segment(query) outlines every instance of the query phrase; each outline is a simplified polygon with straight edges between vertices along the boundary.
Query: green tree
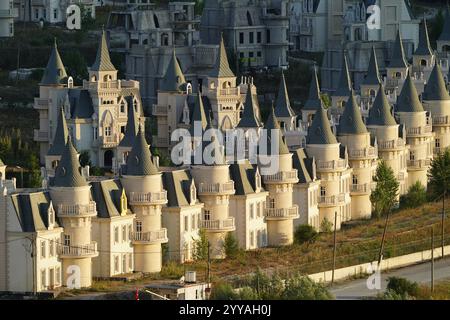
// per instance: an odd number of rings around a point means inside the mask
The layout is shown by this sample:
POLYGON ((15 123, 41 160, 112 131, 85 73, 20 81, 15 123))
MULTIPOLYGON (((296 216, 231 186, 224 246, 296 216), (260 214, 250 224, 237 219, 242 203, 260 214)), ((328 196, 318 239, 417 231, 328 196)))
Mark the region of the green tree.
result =
POLYGON ((401 201, 401 206, 405 208, 414 208, 418 207, 423 204, 427 201, 427 195, 425 187, 418 181, 416 181, 416 183, 409 187, 408 192, 406 195, 401 196, 400 203, 401 201))
POLYGON ((83 167, 87 166, 88 164, 91 168, 92 164, 90 158, 90 154, 89 150, 84 150, 80 152, 79 158, 80 166, 83 167))
POLYGON ((204 229, 200 229, 199 234, 199 238, 195 240, 194 241, 194 259, 197 260, 207 260, 208 256, 208 241, 206 236, 206 232, 204 229))
POLYGON ((286 286, 281 299, 288 300, 328 300, 333 299, 333 295, 321 284, 316 283, 307 276, 296 275, 286 281, 286 286))
POLYGON ((320 226, 320 232, 327 233, 334 231, 333 230, 333 223, 326 218, 324 218, 321 223, 320 226))
POLYGON ((72 76, 76 85, 81 85, 83 80, 88 78, 88 68, 85 60, 83 56, 79 50, 71 50, 63 53, 63 59, 68 75, 72 76))
POLYGON ((331 107, 331 100, 329 95, 325 93, 321 93, 321 95, 320 93, 321 99, 325 108, 327 108, 331 107))
POLYGON ((381 162, 378 166, 374 180, 377 184, 376 188, 371 194, 370 198, 374 207, 374 215, 377 217, 387 214, 393 208, 396 203, 399 189, 399 183, 396 178, 392 169, 387 165, 385 161, 381 161, 381 162))
POLYGON ((387 291, 388 295, 392 296, 393 298, 400 297, 403 299, 407 299, 410 297, 417 297, 419 293, 419 287, 416 282, 412 282, 404 278, 396 277, 389 277, 388 280, 387 291))
POLYGON ((213 286, 210 298, 212 300, 238 300, 239 298, 239 294, 234 291, 230 284, 226 283, 218 283, 213 286))
POLYGON ((226 256, 231 258, 235 258, 238 254, 240 250, 239 249, 238 243, 235 237, 232 233, 228 233, 225 238, 224 243, 224 248, 226 256))
POLYGON ((443 195, 448 193, 450 189, 450 150, 445 150, 444 152, 439 154, 431 161, 431 165, 428 174, 429 180, 428 187, 432 194, 436 197, 440 197, 443 195))
POLYGON ((299 244, 302 244, 306 242, 311 243, 313 243, 317 237, 317 233, 315 229, 312 226, 308 225, 299 225, 296 229, 294 235, 295 242, 299 244))

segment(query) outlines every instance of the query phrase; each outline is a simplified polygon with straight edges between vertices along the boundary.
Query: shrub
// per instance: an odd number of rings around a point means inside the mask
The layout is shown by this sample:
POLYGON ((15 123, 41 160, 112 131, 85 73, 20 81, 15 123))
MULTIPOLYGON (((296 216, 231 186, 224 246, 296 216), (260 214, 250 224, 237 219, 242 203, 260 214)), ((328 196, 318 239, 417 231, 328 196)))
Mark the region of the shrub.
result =
POLYGON ((417 283, 416 282, 412 282, 404 278, 394 277, 389 277, 388 280, 387 290, 404 297, 410 296, 413 297, 417 296, 419 292, 419 287, 417 283))
POLYGON ((334 299, 332 295, 322 284, 316 283, 307 276, 296 275, 286 281, 286 286, 281 299, 290 300, 327 300, 334 299))
POLYGON ((427 199, 427 193, 425 188, 418 180, 416 183, 411 186, 410 187, 407 194, 402 196, 400 202, 401 202, 401 206, 405 208, 415 208, 420 206, 425 203, 426 203, 427 199))
POLYGON ((213 300, 237 300, 239 299, 239 295, 234 291, 230 284, 224 283, 218 283, 213 286, 211 293, 210 299, 213 300))
POLYGON ((232 233, 228 233, 225 238, 224 244, 224 248, 226 256, 231 258, 235 258, 238 254, 240 250, 239 249, 238 243, 235 237, 232 233))
POLYGON ((317 236, 317 233, 313 227, 309 225, 299 225, 296 229, 294 234, 295 242, 299 244, 302 244, 306 242, 310 243, 314 242, 317 236))
POLYGON ((332 232, 333 230, 333 223, 331 222, 326 218, 324 218, 321 223, 320 226, 320 231, 326 233, 332 232))
POLYGON ((206 260, 208 256, 208 241, 206 237, 206 233, 204 229, 200 229, 199 233, 199 237, 198 239, 194 241, 194 260, 206 260))
POLYGON ((184 274, 184 267, 181 265, 173 261, 171 261, 162 267, 160 274, 160 277, 164 279, 180 279, 184 274))

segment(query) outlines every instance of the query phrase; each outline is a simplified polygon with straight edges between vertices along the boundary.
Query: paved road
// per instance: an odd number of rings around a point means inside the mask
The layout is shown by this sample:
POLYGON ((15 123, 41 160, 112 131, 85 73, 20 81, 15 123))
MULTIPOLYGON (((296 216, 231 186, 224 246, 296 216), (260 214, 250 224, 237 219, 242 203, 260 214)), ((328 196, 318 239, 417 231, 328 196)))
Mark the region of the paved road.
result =
MULTIPOLYGON (((431 283, 431 263, 425 263, 395 270, 389 272, 381 272, 381 290, 369 290, 367 287, 367 278, 359 279, 345 282, 340 284, 336 284, 330 291, 335 295, 336 299, 360 299, 364 297, 374 297, 379 293, 385 291, 387 284, 387 278, 393 276, 406 278, 407 279, 419 283, 431 283)), ((435 281, 450 279, 450 258, 445 258, 447 259, 435 261, 435 281)))

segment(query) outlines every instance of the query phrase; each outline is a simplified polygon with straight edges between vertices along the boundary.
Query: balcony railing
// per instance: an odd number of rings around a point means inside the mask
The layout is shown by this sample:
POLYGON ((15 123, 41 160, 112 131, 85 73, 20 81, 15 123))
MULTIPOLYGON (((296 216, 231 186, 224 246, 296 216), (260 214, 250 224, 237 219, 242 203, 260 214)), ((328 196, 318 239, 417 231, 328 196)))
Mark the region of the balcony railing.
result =
POLYGON ((428 134, 432 132, 432 126, 430 125, 426 125, 421 127, 417 127, 407 128, 406 131, 407 135, 412 136, 428 134))
POLYGON ((317 160, 317 170, 322 171, 342 170, 346 169, 347 168, 347 164, 345 160, 341 159, 340 160, 324 161, 317 160))
POLYGON ((351 187, 351 193, 370 194, 372 190, 373 190, 375 185, 371 183, 367 183, 365 184, 352 184, 351 187))
POLYGON ((102 140, 104 145, 118 144, 119 142, 119 135, 117 134, 113 134, 108 136, 103 136, 103 138, 102 140))
POLYGON ((433 125, 448 125, 450 123, 449 121, 449 117, 447 116, 434 116, 433 119, 433 125))
POLYGON ((63 256, 76 257, 94 256, 98 255, 97 248, 97 243, 95 242, 91 242, 90 244, 84 245, 59 245, 58 248, 58 254, 63 256))
POLYGON ((298 181, 298 173, 296 169, 294 169, 290 171, 282 171, 272 175, 264 175, 263 178, 265 183, 269 183, 288 182, 292 182, 294 183, 298 181))
POLYGON ((166 228, 162 228, 161 230, 156 231, 140 232, 136 232, 132 233, 132 237, 133 241, 138 242, 145 242, 150 243, 155 242, 159 242, 163 243, 168 241, 167 234, 167 230, 166 228))
POLYGON ((377 149, 373 147, 369 147, 369 148, 362 149, 358 149, 350 150, 349 155, 350 158, 357 159, 362 159, 376 157, 377 155, 377 149))
POLYGON ((35 98, 34 101, 34 109, 45 110, 43 109, 48 109, 49 103, 50 102, 49 99, 35 98))
POLYGON ((139 204, 143 205, 148 204, 163 204, 167 203, 167 191, 163 190, 165 191, 157 192, 150 192, 146 193, 140 192, 131 192, 130 194, 129 201, 131 205, 135 204, 139 204))
POLYGON ((384 141, 380 141, 378 144, 378 149, 381 150, 387 150, 401 148, 405 146, 405 144, 404 140, 399 139, 395 139, 395 140, 384 141))
POLYGON ((0 18, 17 18, 18 16, 18 9, 16 8, 12 8, 14 9, 4 9, 0 10, 0 18))
POLYGON ((115 81, 99 82, 89 82, 85 80, 84 79, 83 86, 83 87, 92 90, 100 90, 98 89, 107 90, 117 90, 121 89, 121 81, 119 80, 115 81))
POLYGON ((208 230, 227 230, 231 231, 235 229, 235 222, 234 217, 231 217, 226 219, 212 220, 202 220, 201 223, 201 228, 208 230))
POLYGON ((168 112, 167 106, 153 105, 152 110, 152 114, 155 116, 167 116, 168 112))
POLYGON ((265 217, 268 219, 294 219, 298 217, 298 207, 296 204, 295 206, 288 208, 265 208, 265 217))
POLYGON ((431 164, 431 160, 429 159, 422 159, 420 160, 408 160, 407 163, 408 168, 426 168, 430 166, 431 164))
POLYGON ((221 183, 200 183, 198 189, 198 193, 201 194, 235 194, 234 181, 227 181, 229 182, 221 183))
POLYGON ((90 203, 85 205, 65 205, 59 204, 57 212, 58 212, 58 216, 67 216, 71 217, 82 216, 96 216, 97 214, 96 208, 96 204, 94 201, 90 201, 90 203))
POLYGON ((40 142, 44 142, 49 141, 49 133, 44 131, 40 131, 39 129, 35 129, 34 132, 34 140, 40 142))
POLYGON ((226 96, 230 95, 231 96, 236 96, 240 94, 239 86, 235 88, 231 88, 221 89, 219 91, 220 95, 226 96))
POLYGON ((318 201, 319 206, 336 206, 341 204, 345 202, 345 194, 338 194, 340 195, 324 196, 319 196, 318 201))

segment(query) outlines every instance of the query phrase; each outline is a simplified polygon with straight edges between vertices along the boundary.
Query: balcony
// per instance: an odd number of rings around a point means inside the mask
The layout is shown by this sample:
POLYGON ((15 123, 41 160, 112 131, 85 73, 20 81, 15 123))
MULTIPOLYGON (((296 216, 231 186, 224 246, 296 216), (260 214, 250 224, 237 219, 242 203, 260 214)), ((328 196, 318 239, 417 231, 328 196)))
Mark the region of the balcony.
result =
POLYGON ((120 142, 119 139, 120 139, 118 134, 111 134, 113 135, 99 137, 101 138, 101 143, 102 147, 107 148, 116 147, 119 143, 120 142))
POLYGON ((298 181, 298 173, 296 169, 294 169, 290 171, 282 171, 277 173, 273 175, 264 175, 263 177, 264 183, 272 184, 283 183, 297 183, 298 181))
POLYGON ((235 193, 234 182, 235 181, 227 181, 229 182, 221 183, 212 183, 214 184, 206 183, 200 183, 198 187, 198 194, 201 195, 213 195, 218 194, 220 195, 224 194, 228 194, 230 195, 235 193))
POLYGON ((152 108, 152 115, 157 116, 167 116, 168 114, 168 110, 167 106, 153 105, 152 108))
POLYGON ((434 117, 433 118, 433 125, 436 126, 443 126, 448 125, 450 124, 449 120, 449 116, 436 116, 434 117))
POLYGON ((237 88, 231 88, 221 89, 219 90, 219 94, 222 96, 236 96, 240 95, 240 91, 239 87, 235 87, 237 88))
POLYGON ((350 150, 349 154, 349 158, 352 159, 365 159, 376 158, 377 156, 377 149, 373 147, 368 147, 370 148, 360 149, 356 149, 350 150))
POLYGON ((96 216, 97 214, 96 208, 96 204, 94 201, 90 201, 90 203, 85 205, 64 205, 60 204, 57 208, 57 213, 59 217, 83 217, 96 216))
POLYGON ((34 109, 39 110, 48 110, 48 107, 50 103, 50 101, 49 99, 35 98, 34 101, 34 109))
POLYGON ((97 246, 97 242, 91 242, 90 244, 84 245, 59 245, 58 248, 58 253, 61 257, 62 258, 80 258, 93 257, 98 256, 97 246))
POLYGON ((217 232, 224 231, 231 231, 235 230, 235 222, 234 217, 229 217, 231 218, 216 220, 202 220, 201 223, 201 228, 211 231, 219 231, 217 232))
POLYGON ((431 164, 431 160, 429 159, 423 159, 419 160, 409 160, 407 161, 407 165, 408 169, 428 169, 428 168, 431 164))
POLYGON ((347 167, 347 163, 345 160, 341 159, 340 160, 324 161, 318 160, 317 163, 317 170, 320 171, 334 171, 345 170, 347 167))
POLYGON ((338 194, 340 195, 326 196, 319 196, 318 201, 319 208, 320 207, 331 207, 340 205, 344 204, 345 200, 345 194, 338 194))
POLYGON ((356 195, 361 194, 361 195, 366 194, 370 194, 373 190, 376 185, 376 184, 371 183, 367 183, 365 184, 352 184, 350 190, 352 195, 356 195))
POLYGON ((432 126, 430 125, 424 125, 426 126, 419 127, 407 128, 406 131, 407 135, 411 137, 418 136, 428 135, 432 133, 432 126))
POLYGON ((167 230, 166 228, 162 228, 161 230, 156 231, 140 232, 136 232, 132 233, 132 241, 135 243, 143 243, 147 244, 160 243, 167 243, 168 241, 167 234, 167 230))
POLYGON ((97 82, 91 82, 84 80, 83 82, 83 86, 85 89, 98 91, 99 90, 119 90, 122 88, 120 80, 113 81, 101 82, 95 81, 97 82))
POLYGON ((288 208, 265 208, 264 214, 266 218, 266 220, 277 220, 294 219, 298 218, 298 207, 296 204, 295 206, 288 208))
POLYGON ((381 150, 396 150, 401 149, 405 147, 405 143, 404 140, 400 139, 396 139, 394 140, 384 141, 380 141, 378 144, 378 149, 381 150))
POLYGON ((162 205, 167 203, 167 191, 162 191, 160 192, 151 192, 147 193, 135 192, 131 192, 128 200, 129 200, 130 205, 162 205))
POLYGON ((44 131, 38 130, 40 129, 35 129, 34 132, 34 141, 39 142, 48 142, 49 140, 49 133, 44 131))

